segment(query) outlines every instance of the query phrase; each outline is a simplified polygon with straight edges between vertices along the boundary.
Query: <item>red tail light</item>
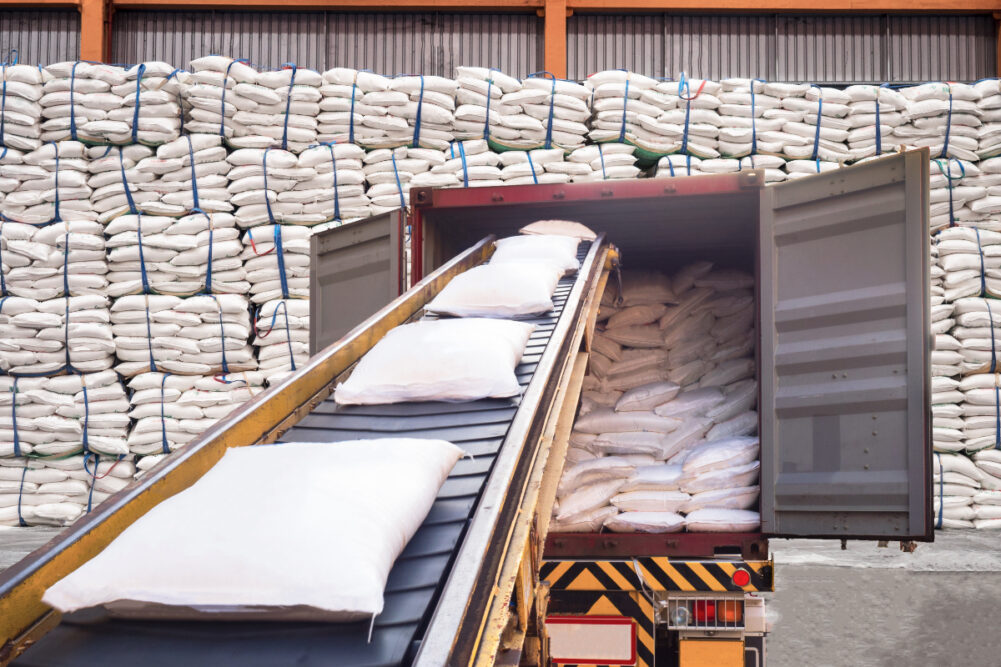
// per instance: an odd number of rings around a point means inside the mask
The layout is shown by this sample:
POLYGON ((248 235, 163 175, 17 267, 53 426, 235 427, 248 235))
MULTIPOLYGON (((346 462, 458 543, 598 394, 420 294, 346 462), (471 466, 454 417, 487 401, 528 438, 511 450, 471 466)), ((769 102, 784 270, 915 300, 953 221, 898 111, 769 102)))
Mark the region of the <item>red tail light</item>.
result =
POLYGON ((715 601, 705 600, 695 600, 693 607, 693 614, 695 623, 699 624, 714 623, 716 619, 716 605, 715 601))
POLYGON ((750 582, 750 573, 744 569, 737 569, 732 576, 732 581, 735 586, 742 587, 747 586, 750 582))

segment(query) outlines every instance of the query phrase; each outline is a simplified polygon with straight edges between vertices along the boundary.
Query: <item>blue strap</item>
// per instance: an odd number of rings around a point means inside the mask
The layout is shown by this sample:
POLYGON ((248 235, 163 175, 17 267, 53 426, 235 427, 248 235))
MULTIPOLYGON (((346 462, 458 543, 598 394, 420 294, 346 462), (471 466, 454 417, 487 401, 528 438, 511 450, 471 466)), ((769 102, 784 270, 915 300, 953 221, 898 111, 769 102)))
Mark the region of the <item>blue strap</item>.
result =
POLYGON ((881 125, 880 93, 883 88, 889 88, 889 83, 882 83, 878 89, 877 87, 876 96, 875 109, 876 133, 875 137, 876 141, 876 155, 879 156, 882 154, 881 125))
POLYGON ((93 506, 93 494, 96 483, 100 460, 100 455, 89 453, 84 453, 84 469, 91 478, 90 488, 88 494, 87 508, 86 513, 91 513, 93 506), (89 462, 92 455, 94 460, 94 465, 93 470, 90 469, 89 462))
POLYGON ((534 184, 538 185, 538 180, 535 167, 533 161, 531 157, 530 151, 526 151, 525 155, 526 155, 532 174, 534 184))
POLYGON ((6 69, 8 64, 4 61, 2 68, 3 81, 2 84, 2 97, 0 97, 0 146, 5 146, 5 111, 7 90, 6 69))
POLYGON ((533 73, 528 76, 533 77, 541 75, 545 78, 551 79, 552 83, 549 104, 549 108, 544 145, 546 149, 552 148, 552 140, 556 86, 556 79, 555 75, 547 71, 533 73))
POLYGON ((992 312, 989 299, 985 299, 985 304, 987 308, 989 317, 989 327, 991 330, 991 365, 988 372, 993 373, 997 373, 997 362, 996 345, 993 333, 993 329, 994 325, 992 312))
POLYGON ((171 374, 166 372, 163 376, 161 383, 161 399, 160 403, 161 409, 161 430, 162 440, 161 445, 163 454, 170 454, 170 449, 166 435, 165 420, 165 384, 166 380, 171 374))
POLYGON ((159 372, 155 360, 152 345, 153 338, 151 334, 151 326, 149 308, 149 302, 147 297, 145 305, 145 314, 147 333, 147 343, 149 358, 149 363, 151 372, 159 372))
POLYGON ((625 87, 623 103, 623 108, 620 132, 618 140, 620 143, 624 142, 626 133, 627 107, 628 102, 629 82, 628 76, 625 83, 625 87))
POLYGON ((22 457, 22 451, 20 445, 17 424, 16 410, 17 400, 17 384, 19 379, 18 377, 14 377, 12 388, 12 418, 13 440, 13 453, 15 457, 22 457))
POLYGON ((947 179, 947 187, 949 195, 949 218, 950 220, 949 227, 956 227, 954 200, 953 195, 953 180, 960 180, 965 177, 965 168, 960 160, 953 158, 947 158, 944 167, 941 159, 936 159, 934 163, 939 167, 940 171, 947 179), (951 162, 956 161, 960 168, 960 176, 955 178, 951 177, 951 162))
POLYGON ((60 161, 58 144, 54 142, 50 142, 53 146, 55 153, 55 163, 54 182, 55 186, 54 209, 54 216, 51 222, 61 222, 62 220, 60 211, 59 174, 60 161))
POLYGON ((691 176, 691 156, 690 154, 686 154, 686 168, 687 174, 685 175, 691 176))
POLYGON ((995 392, 995 449, 1001 449, 1001 389, 997 384, 998 380, 995 376, 995 384, 994 388, 995 392))
POLYGON ((89 417, 89 403, 86 384, 84 376, 81 376, 81 381, 85 413, 83 425, 82 442, 83 453, 86 454, 90 452, 88 435, 89 417))
POLYGON ((138 122, 140 110, 140 104, 141 82, 146 70, 145 64, 140 64, 137 72, 136 87, 136 98, 133 119, 131 141, 133 144, 137 143, 138 122))
POLYGON ((151 292, 144 257, 144 250, 142 237, 141 220, 141 214, 137 214, 137 237, 140 265, 140 269, 143 294, 150 294, 151 292))
POLYGON ((603 177, 603 180, 607 180, 607 176, 603 154, 602 144, 601 146, 600 142, 597 146, 599 151, 599 155, 603 177))
POLYGON ((951 85, 949 85, 949 105, 947 119, 947 124, 944 139, 943 149, 939 157, 944 158, 948 156, 948 151, 951 127, 951 120, 953 108, 953 95, 951 85))
POLYGON ((286 63, 283 67, 291 66, 292 72, 287 97, 282 139, 282 149, 287 151, 287 138, 288 132, 289 114, 293 88, 297 71, 297 67, 295 63, 286 63))
POLYGON ((276 305, 272 315, 267 336, 273 331, 276 323, 279 308, 283 309, 285 320, 285 328, 287 341, 287 345, 290 357, 291 366, 291 370, 296 370, 296 365, 294 359, 294 355, 292 346, 288 319, 290 318, 287 309, 287 302, 283 300, 276 305))
POLYGON ((276 224, 272 209, 268 195, 267 172, 267 159, 268 153, 271 149, 267 147, 264 151, 262 160, 263 176, 263 186, 265 202, 268 218, 271 224, 276 224))
POLYGON ((756 105, 755 82, 758 80, 752 80, 750 85, 751 101, 751 120, 752 138, 750 155, 756 154, 757 150, 756 127, 756 105))
POLYGON ((422 119, 422 110, 424 91, 424 76, 420 74, 420 94, 418 102, 413 136, 412 147, 416 148, 419 147, 420 132, 422 119))
POLYGON ((668 164, 669 170, 671 177, 675 177, 675 173, 673 165, 670 159, 668 159, 668 164))
POLYGON ((200 206, 197 184, 197 180, 194 156, 193 153, 193 147, 190 135, 186 135, 189 151, 189 156, 191 176, 193 200, 193 212, 202 212, 200 206))
MULTIPOLYGON (((4 271, 0 270, 0 296, 4 300, 6 300, 8 293, 6 286, 5 275, 4 271)), ((0 264, 2 264, 2 248, 3 244, 2 237, 2 230, 4 221, 0 218, 0 264)), ((0 300, 0 307, 2 307, 2 300, 0 300)))
MULTIPOLYGON (((63 281, 64 296, 68 298, 70 295, 70 288, 68 280, 68 257, 70 241, 69 233, 70 234, 68 227, 64 237, 64 248, 63 281)), ((68 300, 67 302, 67 310, 68 308, 68 300)))
POLYGON ((939 508, 935 529, 941 529, 943 524, 944 496, 944 469, 942 465, 941 456, 939 452, 935 453, 939 463, 939 508))
POLYGON ((226 374, 230 373, 226 357, 225 332, 223 317, 223 310, 216 297, 212 296, 213 300, 215 300, 219 309, 220 338, 221 348, 221 362, 223 374, 226 374))
POLYGON ((815 168, 817 174, 821 173, 821 162, 818 157, 815 161, 815 168))
POLYGON ((71 70, 70 93, 70 105, 71 109, 70 122, 71 140, 78 141, 76 122, 75 119, 75 100, 74 96, 75 90, 75 72, 77 67, 80 63, 79 59, 73 65, 71 70))
POLYGON ((63 370, 73 371, 71 360, 69 335, 70 315, 70 310, 69 306, 70 300, 68 290, 65 297, 64 324, 64 366, 63 370))
MULTIPOLYGON (((227 89, 226 84, 229 78, 230 70, 235 63, 240 62, 246 64, 249 62, 245 59, 235 59, 229 63, 226 69, 224 79, 222 85, 222 89, 220 107, 221 118, 219 131, 219 135, 225 138, 225 121, 226 117, 225 112, 225 101, 227 89)), ((189 146, 190 144, 190 137, 189 139, 189 146)))
POLYGON ((395 154, 391 152, 391 158, 396 182, 398 189, 399 199, 400 197, 401 210, 406 210, 406 201, 404 196, 395 158, 395 154))
POLYGON ((355 80, 352 84, 352 89, 349 122, 349 143, 355 143, 354 124, 353 120, 355 105, 355 99, 357 91, 357 86, 356 82, 357 76, 357 71, 355 75, 355 80))
POLYGON ((274 241, 280 282, 282 295, 282 298, 289 299, 289 292, 287 278, 285 270, 284 254, 282 242, 281 226, 275 223, 274 228, 274 241))
POLYGON ((813 152, 810 159, 814 160, 818 160, 819 145, 822 116, 823 93, 821 88, 815 84, 812 85, 820 91, 820 96, 818 99, 818 109, 816 123, 813 152))
POLYGON ((28 525, 25 521, 22 514, 22 505, 23 489, 28 469, 27 464, 23 469, 19 487, 17 507, 18 521, 20 527, 27 527, 28 525))
POLYGON ((486 95, 486 111, 484 124, 483 137, 485 140, 489 141, 490 131, 489 132, 490 122, 489 124, 490 116, 490 112, 491 92, 493 83, 491 78, 487 78, 488 87, 486 95))
MULTIPOLYGON (((980 292, 979 296, 983 297, 987 296, 985 273, 985 261, 978 228, 974 228, 977 239, 978 251, 980 262, 980 292)), ((993 323, 991 323, 991 327, 993 327, 993 323)))
MULTIPOLYGON (((179 87, 176 96, 178 107, 182 110, 179 114, 180 124, 180 133, 185 135, 184 122, 184 117, 181 92, 179 87)), ((180 68, 175 68, 166 78, 167 81, 175 77, 179 72, 184 71, 180 68)))
MULTIPOLYGON (((138 210, 134 201, 127 178, 124 163, 123 151, 122 147, 119 147, 120 166, 122 182, 129 208, 130 214, 138 214, 138 210)), ((133 137, 133 143, 136 141, 133 137)))
POLYGON ((209 237, 206 272, 205 291, 208 294, 212 294, 213 251, 214 229, 212 218, 206 214, 209 221, 209 237))
POLYGON ((339 192, 337 168, 336 158, 333 143, 328 141, 327 146, 330 152, 332 163, 333 182, 334 192, 334 220, 341 221, 341 218, 339 206, 339 192))
MULTIPOLYGON (((688 154, 688 144, 690 121, 691 103, 692 99, 686 96, 686 105, 685 116, 682 140, 680 151, 683 154, 688 154)), ((683 82, 687 92, 689 92, 687 78, 686 80, 683 75, 682 82, 679 82, 679 90, 680 90, 683 82)))
POLYGON ((463 143, 460 141, 458 144, 461 161, 462 165, 463 173, 463 187, 468 188, 469 184, 468 169, 465 152, 463 143))

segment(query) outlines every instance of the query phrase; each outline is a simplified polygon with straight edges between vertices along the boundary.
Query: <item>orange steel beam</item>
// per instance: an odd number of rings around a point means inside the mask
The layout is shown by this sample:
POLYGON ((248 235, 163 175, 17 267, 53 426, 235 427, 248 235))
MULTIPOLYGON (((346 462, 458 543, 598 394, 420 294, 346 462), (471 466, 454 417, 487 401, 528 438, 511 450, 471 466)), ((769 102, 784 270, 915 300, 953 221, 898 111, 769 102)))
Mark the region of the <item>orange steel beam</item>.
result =
POLYGON ((567 0, 545 0, 545 7, 538 12, 544 19, 544 69, 558 78, 565 78, 567 74, 567 28, 566 19, 569 14, 567 7, 567 0))
POLYGON ((106 0, 80 0, 79 6, 81 22, 80 55, 81 60, 98 61, 106 61, 108 57, 108 45, 110 41, 110 27, 109 4, 106 0))
POLYGON ((546 0, 492 0, 482 3, 471 0, 389 0, 385 2, 376 2, 372 0, 292 0, 279 6, 272 0, 113 0, 114 7, 123 8, 174 8, 181 7, 193 9, 229 9, 248 8, 261 9, 265 8, 286 11, 301 9, 325 9, 335 11, 349 11, 354 10, 370 12, 395 11, 497 11, 530 11, 544 7, 546 0))
POLYGON ((830 0, 821 4, 807 0, 765 0, 760 2, 756 0, 568 0, 567 5, 572 10, 603 12, 660 11, 694 11, 717 12, 747 11, 776 13, 789 12, 811 12, 892 13, 896 12, 919 13, 925 12, 948 13, 988 13, 1001 10, 1001 0, 830 0))

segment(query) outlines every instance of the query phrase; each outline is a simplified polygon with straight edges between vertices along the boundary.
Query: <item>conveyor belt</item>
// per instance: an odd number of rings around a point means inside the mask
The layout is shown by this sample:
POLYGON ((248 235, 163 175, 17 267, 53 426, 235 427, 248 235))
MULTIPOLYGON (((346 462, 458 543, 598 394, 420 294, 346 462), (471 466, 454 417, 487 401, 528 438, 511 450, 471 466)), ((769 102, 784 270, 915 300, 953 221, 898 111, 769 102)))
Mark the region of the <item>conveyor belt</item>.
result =
MULTIPOLYGON (((368 666, 409 664, 413 659, 485 483, 518 408, 519 399, 485 400, 462 404, 416 403, 379 406, 337 406, 330 397, 283 435, 281 442, 324 442, 385 437, 441 438, 457 444, 473 457, 460 460, 443 485, 429 515, 392 568, 385 593, 385 607, 370 630, 369 623, 325 624, 242 622, 159 622, 112 619, 97 609, 66 615, 61 623, 13 664, 24 667, 90 666, 117 667, 184 665, 270 667, 277 665, 368 666)), ((547 316, 529 321, 537 325, 516 373, 523 388, 531 381, 576 278, 561 279, 553 298, 555 310, 547 316)), ((585 259, 591 243, 582 242, 577 258, 585 259)))

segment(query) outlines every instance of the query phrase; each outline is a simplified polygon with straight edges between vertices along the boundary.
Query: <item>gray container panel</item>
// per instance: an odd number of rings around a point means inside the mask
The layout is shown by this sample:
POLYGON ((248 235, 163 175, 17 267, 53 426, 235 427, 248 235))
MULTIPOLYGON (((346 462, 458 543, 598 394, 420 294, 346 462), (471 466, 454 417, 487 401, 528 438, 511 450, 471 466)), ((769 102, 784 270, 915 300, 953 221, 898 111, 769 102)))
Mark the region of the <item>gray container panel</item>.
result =
POLYGON ((311 237, 310 306, 310 354, 314 355, 338 339, 403 293, 402 231, 404 222, 402 212, 398 210, 320 232, 311 237))
POLYGON ((928 153, 924 149, 765 189, 762 195, 760 251, 761 355, 762 531, 772 535, 893 539, 921 538, 931 536, 930 444, 930 355, 928 279, 928 153))

